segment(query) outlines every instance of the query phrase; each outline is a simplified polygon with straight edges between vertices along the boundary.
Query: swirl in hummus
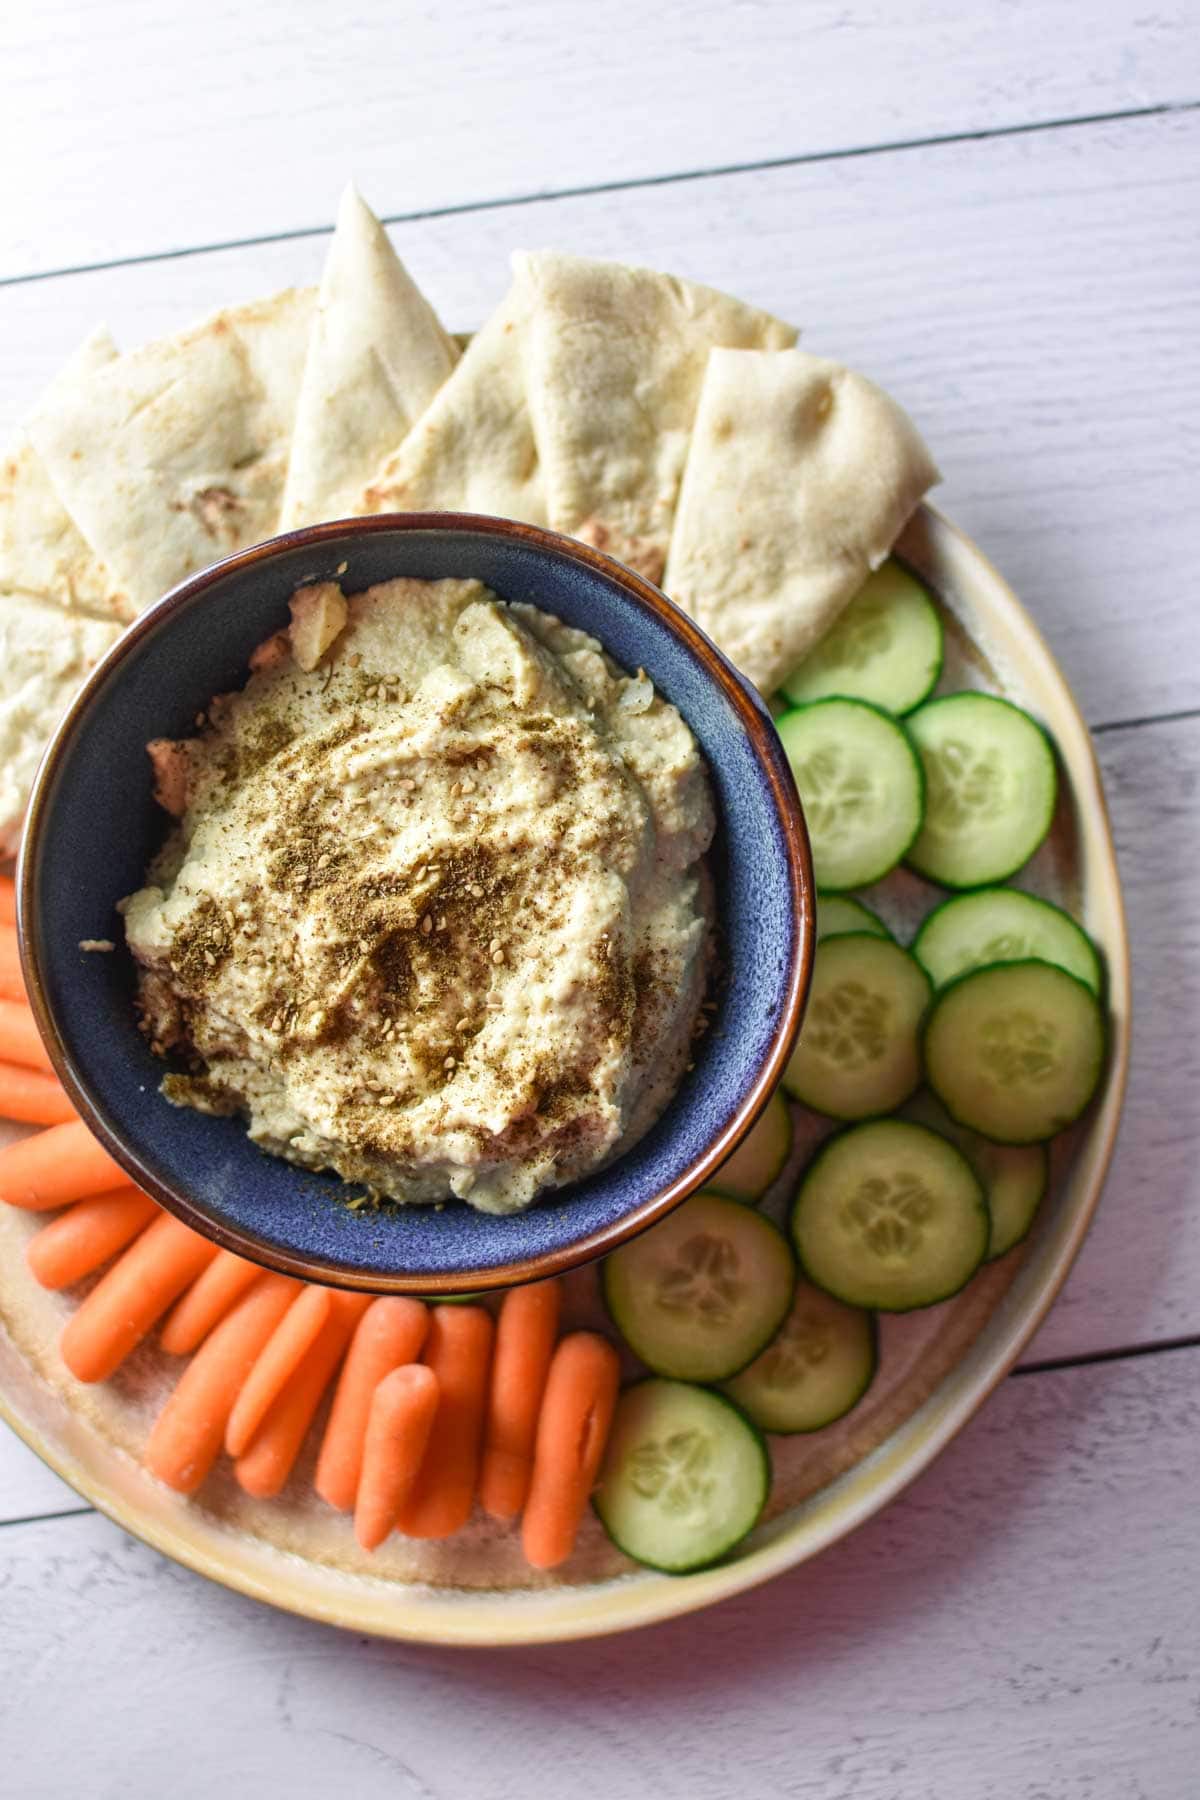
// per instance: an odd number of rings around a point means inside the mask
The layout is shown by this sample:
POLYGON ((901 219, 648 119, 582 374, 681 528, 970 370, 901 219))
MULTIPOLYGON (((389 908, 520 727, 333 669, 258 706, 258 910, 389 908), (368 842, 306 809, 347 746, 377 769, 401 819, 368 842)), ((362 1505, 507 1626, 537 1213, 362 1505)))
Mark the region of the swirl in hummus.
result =
POLYGON ((631 1146, 662 1112, 683 1074, 707 976, 713 907, 705 857, 715 826, 709 778, 690 729, 643 675, 623 673, 595 640, 531 605, 504 603, 475 581, 401 579, 346 599, 329 583, 294 596, 292 627, 256 652, 245 690, 216 700, 197 737, 152 746, 160 797, 179 820, 141 890, 123 903, 127 940, 138 962, 141 1021, 157 1053, 182 1055, 189 1072, 167 1074, 162 1089, 174 1103, 247 1117, 250 1137, 267 1150, 405 1202, 439 1202, 453 1194, 488 1212, 522 1209, 542 1189, 577 1179, 631 1146))

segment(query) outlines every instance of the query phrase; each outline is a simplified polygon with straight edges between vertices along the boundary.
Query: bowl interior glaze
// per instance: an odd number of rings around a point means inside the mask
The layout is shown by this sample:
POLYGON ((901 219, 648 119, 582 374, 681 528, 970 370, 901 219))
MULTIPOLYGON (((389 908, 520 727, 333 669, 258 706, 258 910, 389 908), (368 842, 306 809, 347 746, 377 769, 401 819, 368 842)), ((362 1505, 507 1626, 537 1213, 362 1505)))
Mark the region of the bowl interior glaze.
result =
POLYGON ((695 627, 640 579, 589 548, 530 527, 460 515, 401 515, 316 527, 237 555, 183 584, 138 621, 94 673, 48 750, 31 805, 19 880, 22 947, 35 1010, 59 1071, 85 1117, 136 1181, 199 1231, 269 1266, 334 1284, 385 1291, 465 1292, 549 1274, 609 1250, 702 1184, 752 1122, 790 1052, 806 996, 815 932, 812 869, 798 799, 773 727, 760 701, 695 627), (243 686, 252 649, 288 620, 287 597, 304 582, 338 579, 348 593, 396 576, 476 576, 505 599, 530 601, 595 635, 624 668, 643 668, 690 724, 709 763, 721 821, 712 857, 726 973, 719 1015, 664 1116, 628 1154, 579 1183, 549 1193, 524 1214, 496 1218, 466 1205, 350 1210, 343 1182, 294 1167, 253 1147, 239 1121, 172 1107, 157 1092, 163 1069, 135 1027, 133 971, 115 905, 138 886, 166 828, 152 797, 146 741, 186 734, 215 694, 243 686), (109 938, 115 954, 83 953, 80 940, 109 938))

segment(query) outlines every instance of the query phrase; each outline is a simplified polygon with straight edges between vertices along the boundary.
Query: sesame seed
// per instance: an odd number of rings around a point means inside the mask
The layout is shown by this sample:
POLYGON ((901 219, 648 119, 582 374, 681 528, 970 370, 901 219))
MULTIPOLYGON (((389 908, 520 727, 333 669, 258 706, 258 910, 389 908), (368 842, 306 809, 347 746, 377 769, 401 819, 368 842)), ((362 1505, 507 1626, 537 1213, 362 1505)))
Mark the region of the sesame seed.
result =
POLYGON ((464 1016, 457 1021, 455 1026, 455 1030, 460 1032, 465 1030, 469 1026, 470 1020, 468 1016, 464 1016))
POLYGON ((446 930, 447 920, 446 915, 443 914, 438 916, 437 923, 437 930, 442 931, 446 930))
POLYGON ((354 653, 347 659, 349 667, 357 669, 360 665, 362 660, 360 653, 354 653))
POLYGON ((317 865, 318 870, 329 866, 332 859, 330 854, 324 853, 318 858, 317 865))
POLYGON ((489 950, 494 953, 502 948, 501 941, 498 937, 493 937, 489 945, 489 950))
POLYGON ((396 1102, 396 1096, 391 1094, 380 1094, 378 1097, 378 1104, 382 1106, 393 1106, 396 1102))
POLYGON ((211 952, 206 950, 204 953, 204 959, 207 966, 211 967, 215 967, 216 963, 216 956, 211 952))
POLYGON ((471 896, 477 899, 482 897, 484 892, 483 887, 476 883, 472 883, 469 889, 471 896))
POLYGON ((275 1032, 281 1031, 283 1024, 282 1014, 277 1013, 274 1017, 271 1023, 270 1029, 275 1032))
POLYGON ((443 1067, 448 1070, 453 1069, 456 1065, 456 1060, 452 1055, 448 1055, 444 1060, 443 1067))
POLYGON ((428 935, 432 932, 433 926, 433 920, 431 914, 427 914, 422 918, 420 928, 423 935, 428 935))
POLYGON ((498 949, 492 952, 491 960, 494 965, 500 965, 504 963, 505 957, 502 949, 498 949))
POLYGON ((465 794, 473 793, 476 789, 476 783, 471 777, 465 777, 460 784, 460 791, 465 794))

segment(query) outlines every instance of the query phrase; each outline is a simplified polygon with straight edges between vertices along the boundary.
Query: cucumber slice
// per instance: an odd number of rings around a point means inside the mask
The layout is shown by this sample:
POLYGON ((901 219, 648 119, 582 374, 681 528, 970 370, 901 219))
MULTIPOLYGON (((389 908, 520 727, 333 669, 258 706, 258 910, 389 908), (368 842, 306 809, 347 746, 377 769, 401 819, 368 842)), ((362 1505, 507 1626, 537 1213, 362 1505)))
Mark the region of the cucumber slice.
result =
POLYGON ((887 1113, 913 1093, 921 1081, 919 1031, 932 991, 927 975, 912 955, 890 939, 854 932, 818 943, 809 998, 799 1041, 781 1080, 787 1091, 806 1105, 833 1118, 856 1120, 887 1113))
POLYGON ((711 1390, 672 1380, 646 1379, 624 1390, 619 1398, 593 1504, 603 1526, 618 1548, 638 1562, 668 1573, 683 1573, 707 1567, 728 1555, 757 1524, 768 1496, 771 1472, 766 1444, 757 1429, 727 1398, 711 1390))
POLYGON ((800 668, 783 685, 785 694, 798 706, 833 695, 866 700, 894 714, 904 714, 921 703, 936 685, 943 663, 944 637, 941 619, 925 587, 899 563, 889 558, 866 582, 800 668))
POLYGON ((993 1261, 1024 1240, 1029 1231, 1048 1186, 1049 1160, 1046 1144, 1004 1145, 994 1143, 954 1121, 929 1091, 923 1089, 905 1109, 905 1115, 949 1138, 967 1158, 984 1187, 990 1218, 990 1233, 986 1261, 993 1261))
POLYGON ((1105 1018, 1094 992, 1053 964, 1031 960, 996 965, 963 975, 940 992, 925 1027, 923 1051, 928 1082, 955 1120, 996 1142, 1021 1144, 1045 1140, 1074 1121, 1089 1103, 1100 1080, 1106 1048, 1105 1018))
POLYGON ((850 1305, 897 1313, 934 1304, 960 1291, 987 1255, 990 1224, 982 1186, 965 1158, 952 1144, 922 1126, 895 1119, 870 1122, 837 1135, 821 1148, 803 1178, 794 1203, 790 1229, 804 1271, 812 1282, 850 1305))
POLYGON ((720 1167, 708 1184, 712 1192, 737 1201, 752 1204, 760 1199, 780 1174, 791 1150, 793 1138, 791 1115, 782 1094, 776 1089, 750 1132, 735 1152, 720 1167))
POLYGON ((696 1381, 722 1381, 747 1365, 771 1340, 790 1306, 795 1280, 794 1260, 784 1235, 771 1221, 734 1200, 703 1192, 686 1201, 660 1223, 608 1256, 602 1266, 603 1294, 611 1316, 630 1348, 656 1373, 696 1381))
POLYGON ((946 900, 925 918, 911 949, 938 988, 971 969, 1005 962, 1036 959, 1056 964, 1100 994, 1102 976, 1099 957, 1089 938, 1067 913, 1054 904, 1009 887, 986 888, 946 900))
POLYGON ((844 934, 862 932, 886 938, 892 935, 879 917, 861 902, 843 895, 820 893, 817 898, 817 940, 844 934))
POLYGON ((926 807, 922 830, 907 857, 916 872, 949 888, 974 888, 1008 879, 1028 860, 1050 830, 1057 797, 1057 773, 1051 744, 1042 728, 1021 709, 998 697, 967 691, 927 702, 906 723, 920 754, 926 780, 926 807))
POLYGON ((924 781, 920 761, 904 730, 882 711, 862 701, 836 698, 816 702, 786 714, 778 723, 778 732, 797 782, 806 817, 818 887, 839 891, 871 884, 887 874, 908 852, 921 830, 924 802, 924 781))
POLYGON ((1029 1233, 1048 1184, 1049 1157, 1045 1144, 1019 1146, 995 1144, 972 1133, 966 1152, 984 1185, 991 1221, 987 1261, 996 1260, 1022 1241, 1029 1233))
POLYGON ((874 1377, 878 1359, 876 1326, 872 1314, 847 1306, 801 1279, 790 1311, 772 1343, 743 1371, 722 1387, 761 1429, 778 1434, 806 1433, 821 1429, 847 1414, 862 1398, 874 1377))

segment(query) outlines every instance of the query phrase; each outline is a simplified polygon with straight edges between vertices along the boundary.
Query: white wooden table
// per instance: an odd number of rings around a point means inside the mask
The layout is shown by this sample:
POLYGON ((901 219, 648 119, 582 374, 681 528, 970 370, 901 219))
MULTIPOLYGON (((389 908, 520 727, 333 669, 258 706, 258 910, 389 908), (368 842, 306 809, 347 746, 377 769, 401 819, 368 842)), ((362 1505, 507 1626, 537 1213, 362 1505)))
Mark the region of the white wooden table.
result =
POLYGON ((1042 622, 1097 734, 1126 882, 1135 956, 1136 1042, 1127 1118, 1101 1215, 1067 1290, 1027 1358, 943 1460, 882 1517, 820 1561, 715 1612, 622 1640, 508 1654, 432 1652, 359 1640, 272 1613, 171 1566, 92 1512, 7 1434, 0 1441, 0 1788, 15 1797, 287 1794, 448 1797, 820 1796, 820 1800, 1195 1800, 1200 1793, 1200 1056, 1200 533, 1200 15, 1187 0, 1040 0, 703 0, 654 10, 635 0, 465 0, 455 8, 375 3, 47 0, 0 8, 0 417, 8 425, 95 321, 131 344, 224 302, 317 276, 340 185, 353 173, 449 322, 475 324, 503 289, 509 249, 542 243, 647 262, 717 283, 803 323, 807 347, 842 357, 892 387, 922 425, 947 476, 939 501, 994 557, 1042 622))

